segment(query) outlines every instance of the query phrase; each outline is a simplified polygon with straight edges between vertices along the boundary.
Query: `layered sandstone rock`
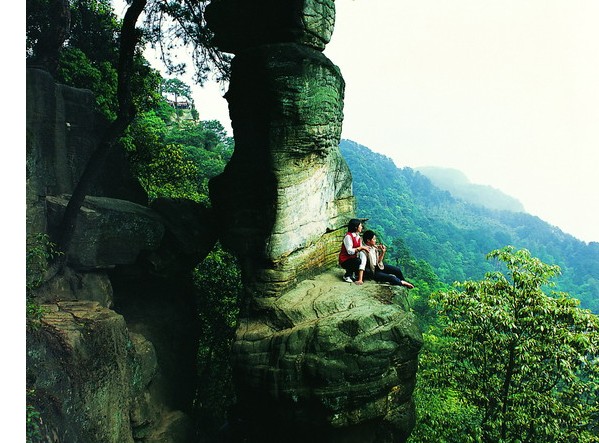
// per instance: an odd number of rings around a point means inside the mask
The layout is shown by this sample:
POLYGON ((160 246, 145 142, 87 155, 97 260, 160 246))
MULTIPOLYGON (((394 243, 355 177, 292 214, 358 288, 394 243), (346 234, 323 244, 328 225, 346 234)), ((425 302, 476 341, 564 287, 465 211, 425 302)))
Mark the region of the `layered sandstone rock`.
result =
POLYGON ((236 409, 237 436, 233 441, 359 443, 405 442, 414 425, 414 407, 411 395, 414 387, 418 351, 423 343, 413 318, 396 303, 395 289, 377 284, 349 285, 341 281, 341 272, 333 271, 345 228, 355 211, 350 172, 338 149, 343 115, 344 82, 338 68, 320 52, 331 37, 334 20, 333 0, 256 1, 216 0, 209 7, 206 19, 216 34, 215 41, 223 50, 236 54, 232 62, 230 87, 226 94, 235 138, 235 153, 223 173, 210 182, 211 198, 219 224, 219 237, 225 246, 235 252, 241 264, 247 302, 243 311, 232 354, 238 403, 236 409))
POLYGON ((305 277, 323 270, 335 264, 340 232, 332 233, 346 224, 354 210, 354 199, 351 192, 351 174, 339 151, 338 144, 341 131, 344 83, 338 68, 319 51, 296 43, 279 43, 247 49, 233 59, 231 83, 227 95, 236 145, 234 155, 222 174, 210 181, 211 200, 221 222, 220 241, 238 254, 248 286, 256 296, 279 294, 305 277))
POLYGON ((401 308, 404 289, 368 282, 361 287, 341 282, 337 273, 329 272, 302 282, 294 289, 279 297, 259 299, 259 312, 241 320, 233 352, 240 408, 249 412, 245 414, 247 431, 254 441, 284 441, 361 442, 405 441, 416 421, 411 396, 414 388, 418 351, 422 344, 422 337, 413 316, 401 308))
MULTIPOLYGON (((138 441, 142 435, 147 443, 164 441, 161 429, 174 426, 172 418, 184 416, 180 411, 169 410, 160 403, 152 400, 149 387, 159 369, 153 345, 141 335, 130 333, 122 316, 94 302, 79 301, 42 305, 45 313, 39 326, 29 329, 27 337, 27 367, 28 387, 33 391, 33 398, 29 399, 42 415, 41 434, 53 441, 124 443, 138 441)), ((182 437, 167 440, 184 443, 191 438, 191 424, 188 417, 174 421, 177 428, 171 433, 182 437)))
MULTIPOLYGON (((193 432, 190 418, 195 394, 198 328, 190 270, 213 248, 216 238, 206 235, 213 227, 208 209, 190 201, 173 199, 157 199, 150 208, 145 205, 147 197, 130 173, 121 151, 115 150, 79 213, 74 239, 66 256, 67 266, 54 273, 44 273, 48 266, 41 253, 28 270, 28 300, 42 305, 43 314, 40 321, 27 322, 27 377, 28 403, 38 411, 41 437, 46 441, 93 443, 142 441, 184 443, 191 441, 193 432)), ((27 77, 27 215, 28 253, 44 245, 39 235, 53 233, 60 222, 69 197, 107 124, 94 110, 94 99, 90 92, 56 84, 47 72, 28 68, 27 77)))

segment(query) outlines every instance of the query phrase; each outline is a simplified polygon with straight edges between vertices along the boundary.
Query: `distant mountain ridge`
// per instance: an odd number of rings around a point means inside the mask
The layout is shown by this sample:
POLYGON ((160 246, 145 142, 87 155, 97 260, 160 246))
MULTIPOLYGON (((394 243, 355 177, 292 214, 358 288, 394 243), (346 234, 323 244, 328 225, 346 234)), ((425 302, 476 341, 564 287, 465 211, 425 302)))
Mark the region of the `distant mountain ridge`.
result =
POLYGON ((491 186, 472 183, 464 173, 456 169, 429 166, 416 168, 416 170, 420 172, 430 179, 435 186, 451 193, 454 197, 462 199, 470 203, 497 210, 506 210, 514 212, 525 212, 524 207, 520 201, 491 186))
POLYGON ((536 217, 526 213, 491 209, 456 198, 447 191, 437 187, 423 174, 411 168, 398 168, 391 159, 353 141, 341 140, 340 149, 351 171, 353 179, 353 192, 357 200, 357 216, 363 218, 368 218, 367 227, 374 230, 385 244, 390 244, 392 239, 401 239, 409 248, 413 256, 429 263, 441 280, 447 283, 482 278, 486 272, 493 270, 492 264, 485 259, 485 255, 491 251, 508 245, 526 249, 546 263, 559 265, 563 273, 557 280, 558 288, 581 300, 581 306, 599 314, 599 243, 585 243, 536 217))

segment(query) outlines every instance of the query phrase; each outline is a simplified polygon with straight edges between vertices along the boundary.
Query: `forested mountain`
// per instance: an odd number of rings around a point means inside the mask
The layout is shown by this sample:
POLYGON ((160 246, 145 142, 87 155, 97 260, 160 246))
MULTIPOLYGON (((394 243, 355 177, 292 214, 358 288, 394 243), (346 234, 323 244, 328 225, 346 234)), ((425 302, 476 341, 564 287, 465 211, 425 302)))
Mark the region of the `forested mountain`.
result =
POLYGON ((353 177, 353 192, 357 199, 357 211, 360 218, 368 218, 367 227, 374 230, 386 244, 400 245, 405 243, 414 258, 427 261, 441 280, 446 283, 482 278, 484 273, 491 270, 491 264, 485 259, 485 255, 495 249, 508 245, 526 249, 546 263, 559 265, 563 274, 557 280, 557 290, 568 292, 572 296, 581 300, 581 306, 599 313, 599 243, 594 242, 587 244, 536 217, 525 213, 491 209, 465 202, 438 188, 424 175, 410 168, 398 168, 391 159, 352 141, 342 140, 340 144, 341 151, 351 170, 353 177))
POLYGON ((465 174, 460 171, 455 169, 435 167, 421 167, 415 169, 430 179, 433 184, 440 189, 449 191, 453 196, 474 204, 497 210, 508 210, 514 212, 525 212, 524 208, 521 202, 497 189, 490 186, 476 184, 469 181, 465 174))

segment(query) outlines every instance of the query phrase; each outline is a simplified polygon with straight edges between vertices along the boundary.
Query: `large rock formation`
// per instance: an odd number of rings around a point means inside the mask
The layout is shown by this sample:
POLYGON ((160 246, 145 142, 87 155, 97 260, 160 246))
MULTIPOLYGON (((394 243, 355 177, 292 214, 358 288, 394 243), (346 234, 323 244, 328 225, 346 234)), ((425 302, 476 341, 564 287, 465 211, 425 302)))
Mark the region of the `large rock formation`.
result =
MULTIPOLYGON (((210 183, 213 212, 184 201, 162 200, 147 208, 144 196, 117 153, 81 209, 71 248, 66 252, 67 268, 34 290, 33 296, 47 309, 37 328, 28 328, 27 376, 33 404, 41 413, 44 436, 49 441, 87 442, 193 442, 189 420, 196 383, 197 326, 189 270, 214 246, 216 231, 221 242, 238 256, 247 294, 232 354, 238 399, 227 441, 263 442, 302 441, 361 443, 405 442, 414 424, 413 388, 421 338, 413 317, 401 307, 402 290, 372 283, 359 287, 342 282, 335 263, 347 220, 354 216, 351 175, 338 149, 342 121, 344 83, 338 68, 320 52, 333 34, 334 0, 259 0, 250 4, 241 0, 212 0, 207 16, 223 49, 235 53, 228 99, 236 144, 235 153, 224 173, 210 183)), ((104 124, 93 111, 90 92, 56 85, 45 72, 29 69, 27 85, 27 234, 53 232, 104 124)))
POLYGON ((234 155, 222 174, 211 181, 210 188, 222 243, 236 254, 241 264, 247 300, 232 353, 238 402, 236 415, 244 441, 258 442, 303 441, 379 443, 405 441, 414 425, 413 390, 421 337, 413 317, 391 300, 394 289, 373 284, 360 287, 344 284, 331 268, 335 266, 345 226, 355 211, 350 172, 338 149, 343 113, 344 82, 338 68, 320 52, 333 34, 334 0, 262 0, 250 3, 239 0, 214 0, 208 8, 207 19, 221 48, 235 54, 227 97, 236 145, 234 155))
MULTIPOLYGON (((146 207, 147 196, 129 173, 124 156, 115 151, 80 211, 74 237, 66 256, 67 266, 59 273, 49 276, 28 295, 41 305, 44 312, 40 320, 29 325, 27 332, 27 387, 33 394, 27 401, 39 411, 42 437, 48 441, 94 443, 139 441, 185 443, 191 441, 194 429, 190 418, 196 381, 197 323, 190 271, 213 247, 215 240, 203 232, 213 228, 208 210, 190 201, 161 199, 146 207)), ((37 234, 52 234, 59 223, 68 200, 106 124, 93 110, 93 97, 90 92, 55 84, 49 73, 30 68, 27 73, 27 234, 34 247, 37 234)))
MULTIPOLYGON (((227 95, 235 140, 235 151, 223 174, 211 181, 211 200, 221 222, 220 240, 238 255, 248 288, 258 296, 279 294, 304 278, 322 271, 335 263, 339 233, 334 232, 348 221, 354 210, 354 201, 351 191, 351 174, 339 151, 338 145, 341 132, 344 85, 339 69, 318 50, 295 42, 277 42, 238 51, 232 63, 231 81, 227 95)), ((217 7, 226 2, 214 2, 217 7)))
MULTIPOLYGON (((45 195, 58 195, 72 192, 107 125, 104 118, 94 110, 94 97, 91 91, 73 88, 55 83, 51 75, 44 70, 29 68, 27 72, 26 79, 27 94, 26 107, 27 228, 27 232, 45 232, 45 195)), ((93 186, 89 194, 127 200, 144 205, 147 201, 147 196, 139 184, 130 174, 121 150, 114 150, 109 159, 101 177, 93 186)))
POLYGON ((404 442, 415 423, 414 406, 411 397, 415 382, 418 352, 423 340, 412 315, 404 310, 404 292, 389 286, 367 282, 361 287, 341 282, 338 273, 328 272, 303 281, 295 288, 278 297, 259 298, 260 313, 241 320, 233 350, 239 406, 244 409, 240 416, 246 433, 253 442, 305 441, 332 442, 404 442))

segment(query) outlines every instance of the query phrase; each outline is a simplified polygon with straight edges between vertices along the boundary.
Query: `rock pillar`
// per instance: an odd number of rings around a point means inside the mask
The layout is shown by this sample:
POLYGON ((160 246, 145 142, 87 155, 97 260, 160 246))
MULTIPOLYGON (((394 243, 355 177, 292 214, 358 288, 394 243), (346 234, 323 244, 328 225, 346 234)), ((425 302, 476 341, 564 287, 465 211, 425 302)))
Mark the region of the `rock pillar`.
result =
POLYGON ((339 233, 334 231, 346 224, 354 209, 354 200, 351 193, 351 175, 338 149, 343 115, 344 82, 338 69, 321 51, 331 35, 334 19, 334 3, 330 1, 272 1, 248 2, 222 0, 213 3, 207 14, 222 49, 236 53, 232 65, 230 86, 227 95, 236 147, 233 157, 222 175, 211 181, 211 201, 221 220, 220 240, 236 253, 242 266, 247 288, 255 297, 280 294, 308 276, 319 272, 335 263, 339 233))
POLYGON ((346 226, 355 209, 349 170, 338 149, 343 115, 344 82, 338 68, 321 52, 332 35, 335 13, 333 0, 213 0, 207 10, 207 22, 215 34, 215 43, 224 51, 234 53, 227 97, 235 141, 235 152, 223 173, 210 182, 211 201, 219 223, 219 240, 236 254, 241 264, 248 303, 242 311, 232 353, 237 399, 233 442, 289 442, 366 443, 405 442, 414 424, 413 394, 418 352, 423 340, 412 316, 398 305, 403 291, 372 283, 360 287, 342 282, 340 269, 333 270, 346 226))

